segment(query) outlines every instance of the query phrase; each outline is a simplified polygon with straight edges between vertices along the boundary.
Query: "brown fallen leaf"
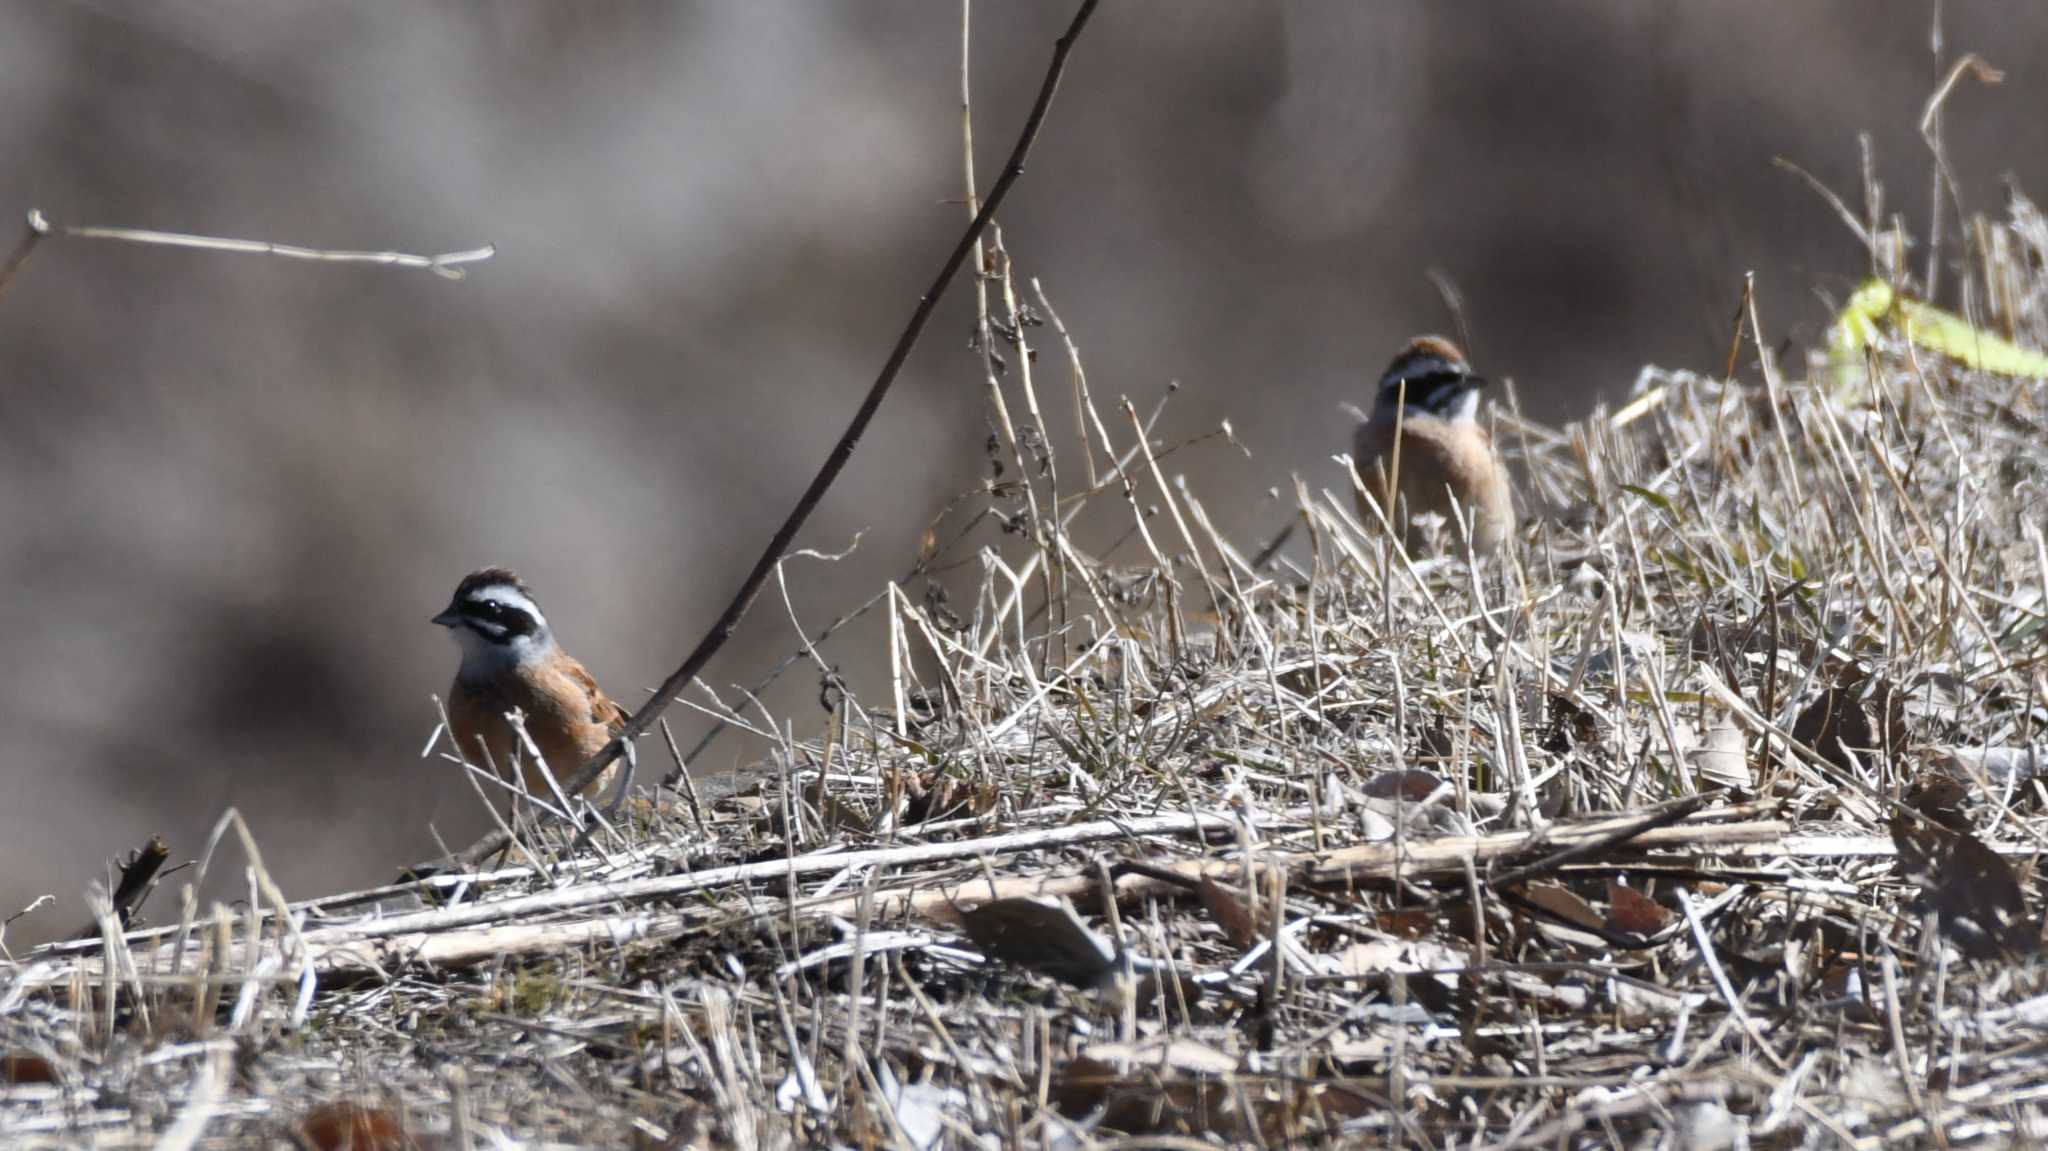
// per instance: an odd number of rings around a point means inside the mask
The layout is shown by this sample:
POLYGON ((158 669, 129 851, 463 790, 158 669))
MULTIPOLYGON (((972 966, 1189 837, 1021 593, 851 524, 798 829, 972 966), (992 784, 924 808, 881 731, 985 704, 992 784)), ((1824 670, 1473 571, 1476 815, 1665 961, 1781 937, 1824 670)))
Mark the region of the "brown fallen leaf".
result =
POLYGON ((906 776, 901 787, 905 796, 904 820, 907 825, 948 818, 981 815, 994 808, 1000 797, 993 789, 972 786, 940 770, 906 776))
POLYGON ((1396 799, 1419 803, 1426 800, 1445 784, 1435 775, 1426 771, 1410 769, 1383 771, 1367 780, 1363 788, 1364 794, 1371 798, 1396 799))
POLYGON ((1545 751, 1559 755, 1568 754, 1576 748, 1596 743, 1600 737, 1596 716, 1563 694, 1551 694, 1547 701, 1550 720, 1539 741, 1539 746, 1545 751))
POLYGON ((1970 833, 1957 831, 1897 814, 1888 823, 1897 852, 1897 872, 1920 885, 1912 904, 1915 910, 1937 914, 1941 932, 1968 957, 1983 960, 2032 956, 2040 949, 2040 928, 2026 906, 2023 890, 2010 863, 1970 833))
POLYGON ((1606 922, 1609 928, 1645 936, 1654 935, 1665 928, 1674 917, 1674 913, 1638 890, 1617 882, 1609 882, 1608 889, 1609 910, 1606 922))
POLYGON ((1198 890, 1201 901, 1213 921, 1217 923, 1232 946, 1242 951, 1254 945, 1262 934, 1255 914, 1238 892, 1204 876, 1198 890))
POLYGON ((1964 808, 1969 792, 1967 785, 1955 777, 1938 772, 1927 772, 1916 778, 1902 799, 1905 804, 1947 829, 1962 832, 1968 831, 1970 824, 1964 808))
POLYGON ((1063 899, 1020 896, 994 900, 960 912, 963 928, 976 947, 991 958, 1021 966, 1081 988, 1097 987, 1115 966, 1114 952, 1103 938, 1082 924, 1071 905, 1063 899))
POLYGON ((1822 691, 1796 718, 1791 732, 1794 739, 1813 749, 1840 770, 1852 770, 1852 760, 1868 764, 1880 751, 1895 758, 1904 751, 1907 741, 1903 702, 1886 681, 1853 668, 1844 672, 1835 685, 1822 691))
POLYGON ((12 1049, 0 1054, 0 1083, 12 1085, 45 1084, 57 1084, 59 1080, 54 1067, 45 1057, 24 1049, 12 1049))
POLYGON ((1307 697, 1315 695, 1343 678, 1345 670, 1334 662, 1308 663, 1278 673, 1276 677, 1281 686, 1290 692, 1307 697))
POLYGON ((1187 1136, 1187 1144, 1195 1146, 1197 1134, 1235 1144, 1299 1145, 1300 1138, 1330 1131, 1337 1124, 1376 1113, 1381 1104, 1368 1092, 1322 1090, 1316 1084, 1285 1078, 1234 1074, 1226 1078, 1208 1074, 1162 1074, 1134 1067, 1130 1074, 1120 1071, 1117 1064, 1083 1055, 1063 1062, 1048 1078, 1047 1099, 1058 1113, 1075 1118, 1088 1115, 1105 1129, 1132 1135, 1161 1134, 1187 1136))
POLYGON ((1400 939, 1419 939, 1431 934, 1436 929, 1436 913, 1426 908, 1405 908, 1379 912, 1375 919, 1377 929, 1400 939))
POLYGON ((1523 899, 1568 924, 1599 930, 1605 925, 1605 918, 1585 900, 1567 888, 1553 883, 1533 883, 1522 886, 1518 893, 1523 899))
POLYGON ((1435 716, 1430 726, 1422 729, 1418 736, 1415 758, 1421 762, 1451 763, 1456 750, 1456 745, 1444 717, 1440 714, 1435 716))
POLYGON ((1699 738, 1699 744, 1685 753, 1691 765, 1707 782, 1724 787, 1745 790, 1755 787, 1755 781, 1747 753, 1747 738, 1743 730, 1732 721, 1722 717, 1709 725, 1699 738))
POLYGON ((299 1120, 298 1129, 305 1142, 318 1151, 413 1151, 417 1146, 408 1133, 401 1115, 389 1109, 342 1101, 316 1105, 299 1120))

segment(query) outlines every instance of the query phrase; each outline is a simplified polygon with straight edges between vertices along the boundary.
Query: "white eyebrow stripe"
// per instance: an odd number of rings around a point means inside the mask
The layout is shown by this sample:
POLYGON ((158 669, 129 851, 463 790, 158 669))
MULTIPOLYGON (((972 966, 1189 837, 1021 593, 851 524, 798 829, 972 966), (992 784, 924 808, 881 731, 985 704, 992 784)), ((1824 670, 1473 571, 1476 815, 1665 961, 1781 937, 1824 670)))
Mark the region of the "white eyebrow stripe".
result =
POLYGON ((490 584, 472 590, 465 599, 473 601, 495 600, 507 606, 522 610, 543 626, 547 623, 544 615, 533 600, 510 584, 490 584))

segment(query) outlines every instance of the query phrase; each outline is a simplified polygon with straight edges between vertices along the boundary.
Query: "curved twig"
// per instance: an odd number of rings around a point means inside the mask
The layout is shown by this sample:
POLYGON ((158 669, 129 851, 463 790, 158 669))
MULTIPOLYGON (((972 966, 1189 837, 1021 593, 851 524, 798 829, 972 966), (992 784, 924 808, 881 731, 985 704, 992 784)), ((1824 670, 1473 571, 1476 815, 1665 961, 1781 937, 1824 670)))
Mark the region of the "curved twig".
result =
MULTIPOLYGON (((787 518, 771 539, 733 598, 701 641, 605 748, 564 786, 572 795, 591 785, 623 752, 625 745, 651 729, 672 699, 697 676, 729 639, 808 518, 840 473, 900 372, 942 296, 1018 178, 1051 105, 1069 54, 1100 0, 1084 0, 1056 45, 1036 100, 1005 165, 981 207, 923 296, 859 408, 787 518)), ((464 850, 457 858, 467 865, 499 849, 498 835, 491 835, 464 850)))

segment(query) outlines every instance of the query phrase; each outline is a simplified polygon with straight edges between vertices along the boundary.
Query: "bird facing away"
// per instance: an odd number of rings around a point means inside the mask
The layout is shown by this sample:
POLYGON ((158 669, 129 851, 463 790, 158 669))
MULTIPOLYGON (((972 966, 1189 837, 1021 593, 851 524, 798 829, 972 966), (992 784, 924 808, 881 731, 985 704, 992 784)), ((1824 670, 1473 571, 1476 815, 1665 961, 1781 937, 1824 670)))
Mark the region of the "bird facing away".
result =
MULTIPOLYGON (((1473 551, 1484 556, 1497 550, 1516 528, 1511 485, 1487 432, 1477 419, 1483 378, 1474 374, 1456 346, 1438 336, 1417 337, 1393 359, 1382 377, 1373 411, 1355 434, 1353 459, 1362 483, 1396 523, 1408 522, 1411 548, 1416 540, 1413 517, 1431 513, 1455 520, 1452 498, 1473 522, 1473 551)), ((1361 517, 1369 524, 1376 520, 1362 496, 1359 501, 1361 517)), ((1450 540, 1460 539, 1459 529, 1452 525, 1450 540)))
MULTIPOLYGON (((560 647, 531 592, 513 571, 489 566, 467 575, 458 585, 447 608, 431 621, 451 630, 463 654, 446 704, 450 729, 465 760, 507 771, 514 762, 523 764, 526 788, 538 797, 548 795, 547 785, 505 715, 515 708, 524 713, 527 730, 554 778, 564 785, 622 729, 627 715, 600 690, 590 672, 560 647)), ((609 786, 612 770, 597 781, 600 787, 609 786)))

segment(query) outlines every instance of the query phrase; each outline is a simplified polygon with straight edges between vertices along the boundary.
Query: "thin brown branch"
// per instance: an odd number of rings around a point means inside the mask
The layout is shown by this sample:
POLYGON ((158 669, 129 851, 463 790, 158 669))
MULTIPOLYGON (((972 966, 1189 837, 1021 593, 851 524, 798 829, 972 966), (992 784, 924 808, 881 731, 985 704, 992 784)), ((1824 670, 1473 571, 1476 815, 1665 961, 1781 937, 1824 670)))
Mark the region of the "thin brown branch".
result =
POLYGON ((169 859, 170 850, 168 843, 161 834, 154 834, 143 848, 137 850, 121 868, 120 878, 112 895, 112 909, 124 929, 128 926, 165 862, 169 859))
POLYGON ((49 225, 40 212, 32 210, 27 215, 25 229, 20 240, 0 268, 0 300, 4 300, 7 290, 38 244, 49 233, 49 225))
MULTIPOLYGON (((847 463, 892 386, 949 285, 986 230, 994 214, 1023 173, 1027 159, 1047 115, 1073 47, 1100 0, 1084 0, 1056 46, 1036 100, 1005 165, 981 207, 926 290, 864 400, 787 518, 774 534, 739 589, 703 638, 610 743, 572 778, 565 790, 580 794, 622 755, 626 744, 650 730, 678 692, 690 684, 731 637, 776 566, 847 463)), ((459 854, 465 864, 487 857, 501 846, 498 836, 488 836, 459 854)))
MULTIPOLYGON (((109 912, 123 930, 129 927, 135 912, 153 887, 153 882, 171 853, 168 844, 161 834, 154 834, 144 846, 135 850, 119 867, 119 878, 109 899, 109 912)), ((72 935, 73 939, 95 939, 101 931, 100 925, 96 922, 86 925, 72 935)))

